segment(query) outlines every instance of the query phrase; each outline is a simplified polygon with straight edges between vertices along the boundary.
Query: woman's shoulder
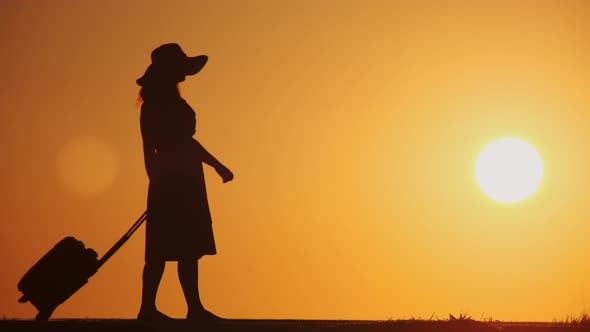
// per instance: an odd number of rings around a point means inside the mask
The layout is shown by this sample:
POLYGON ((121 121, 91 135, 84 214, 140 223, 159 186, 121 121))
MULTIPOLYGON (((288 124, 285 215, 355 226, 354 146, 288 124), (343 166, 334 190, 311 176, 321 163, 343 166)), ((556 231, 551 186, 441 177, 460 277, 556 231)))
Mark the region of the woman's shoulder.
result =
POLYGON ((146 113, 155 112, 160 110, 164 107, 163 103, 162 103, 158 101, 144 101, 141 105, 141 111, 142 113, 146 113))
POLYGON ((151 102, 145 102, 141 106, 140 119, 143 124, 144 122, 153 123, 159 122, 162 120, 161 118, 164 113, 163 108, 159 103, 151 102))
POLYGON ((144 101, 141 106, 141 112, 144 113, 164 113, 164 112, 176 109, 184 108, 184 102, 180 102, 179 100, 154 100, 150 101, 144 101))

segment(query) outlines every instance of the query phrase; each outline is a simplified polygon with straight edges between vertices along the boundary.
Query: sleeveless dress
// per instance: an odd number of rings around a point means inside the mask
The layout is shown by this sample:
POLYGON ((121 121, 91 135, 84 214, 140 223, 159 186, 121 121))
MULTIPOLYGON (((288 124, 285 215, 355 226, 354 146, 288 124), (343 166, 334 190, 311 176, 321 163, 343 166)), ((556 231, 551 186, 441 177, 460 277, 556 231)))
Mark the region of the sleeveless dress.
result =
POLYGON ((147 203, 147 217, 145 261, 166 261, 195 260, 204 255, 216 255, 216 249, 212 227, 212 221, 208 203, 201 155, 202 147, 193 137, 196 125, 195 111, 182 99, 146 102, 142 103, 140 121, 142 138, 146 147, 144 154, 153 153, 150 164, 146 164, 150 178, 147 203))

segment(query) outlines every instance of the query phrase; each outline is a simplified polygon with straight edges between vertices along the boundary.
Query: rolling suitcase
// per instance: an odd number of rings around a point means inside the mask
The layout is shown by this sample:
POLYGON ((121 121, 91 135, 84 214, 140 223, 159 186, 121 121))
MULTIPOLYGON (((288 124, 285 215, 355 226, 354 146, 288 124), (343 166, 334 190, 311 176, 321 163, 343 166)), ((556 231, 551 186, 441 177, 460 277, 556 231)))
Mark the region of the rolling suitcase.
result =
POLYGON ((141 216, 114 246, 100 259, 94 250, 86 247, 82 242, 72 237, 66 237, 59 242, 30 269, 18 283, 18 290, 24 294, 18 301, 22 303, 30 302, 38 309, 37 320, 48 320, 54 310, 88 282, 89 278, 95 274, 98 270, 131 236, 143 223, 147 217, 146 211, 141 216))

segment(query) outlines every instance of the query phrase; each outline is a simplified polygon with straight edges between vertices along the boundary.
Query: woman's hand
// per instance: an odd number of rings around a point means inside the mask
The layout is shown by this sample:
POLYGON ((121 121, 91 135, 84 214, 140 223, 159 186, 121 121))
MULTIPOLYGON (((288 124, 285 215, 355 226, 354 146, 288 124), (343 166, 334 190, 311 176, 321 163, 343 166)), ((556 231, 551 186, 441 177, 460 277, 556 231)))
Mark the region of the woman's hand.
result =
POLYGON ((215 168, 216 172, 218 173, 223 180, 223 183, 229 182, 229 181, 233 180, 234 175, 233 174, 228 168, 221 164, 220 164, 216 167, 215 168))

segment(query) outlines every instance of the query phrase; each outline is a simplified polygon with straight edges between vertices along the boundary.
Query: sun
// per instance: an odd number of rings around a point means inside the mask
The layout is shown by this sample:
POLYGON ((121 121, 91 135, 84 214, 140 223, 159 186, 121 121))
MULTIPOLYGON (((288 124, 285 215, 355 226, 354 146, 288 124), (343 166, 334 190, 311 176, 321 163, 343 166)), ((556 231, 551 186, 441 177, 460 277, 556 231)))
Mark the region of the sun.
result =
POLYGON ((519 139, 513 138, 503 138, 495 141, 487 145, 478 156, 475 169, 475 175, 478 183, 482 191, 489 197, 499 202, 506 203, 514 203, 522 201, 534 193, 537 189, 541 182, 543 174, 543 167, 541 158, 535 149, 529 144, 519 139))

